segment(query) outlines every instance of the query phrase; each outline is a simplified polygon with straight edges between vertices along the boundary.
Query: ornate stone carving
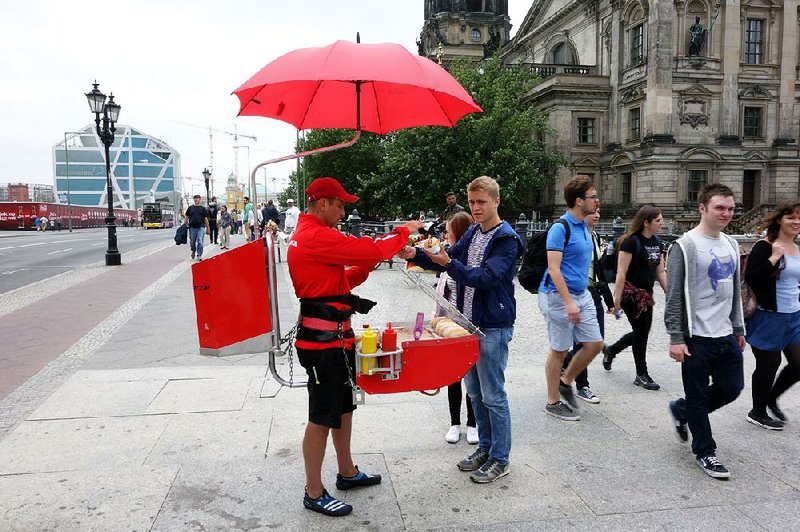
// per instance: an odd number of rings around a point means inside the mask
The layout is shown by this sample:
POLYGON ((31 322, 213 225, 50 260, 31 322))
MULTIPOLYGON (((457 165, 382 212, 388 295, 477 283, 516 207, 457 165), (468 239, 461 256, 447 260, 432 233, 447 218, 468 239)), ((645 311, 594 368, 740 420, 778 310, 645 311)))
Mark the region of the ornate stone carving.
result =
POLYGON ((754 86, 749 86, 742 89, 739 94, 740 99, 772 99, 773 97, 772 93, 767 89, 760 85, 752 85, 754 86))
POLYGON ((641 99, 645 98, 645 93, 641 85, 633 87, 621 92, 621 96, 620 101, 623 103, 627 103, 641 99))
POLYGON ((688 124, 695 129, 701 125, 708 125, 710 117, 710 102, 714 94, 702 85, 697 84, 683 91, 680 91, 679 119, 681 124, 688 124))

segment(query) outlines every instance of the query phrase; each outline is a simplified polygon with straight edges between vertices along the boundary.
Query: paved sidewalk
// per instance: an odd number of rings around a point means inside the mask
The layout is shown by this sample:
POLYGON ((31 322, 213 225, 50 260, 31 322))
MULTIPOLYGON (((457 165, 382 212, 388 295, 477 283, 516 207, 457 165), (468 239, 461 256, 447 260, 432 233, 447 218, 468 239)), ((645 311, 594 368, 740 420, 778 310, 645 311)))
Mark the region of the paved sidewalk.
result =
MULTIPOLYGON (((65 349, 40 374, 74 355, 76 367, 31 406, 21 422, 10 424, 0 443, 0 518, 3 530, 397 530, 443 529, 564 530, 795 530, 800 491, 798 424, 791 422, 783 433, 767 432, 743 421, 749 406, 749 385, 738 401, 712 416, 720 457, 733 473, 730 482, 711 480, 694 463, 688 446, 677 443, 667 417, 666 402, 681 393, 679 366, 666 356, 666 335, 658 316, 650 344, 650 372, 663 389, 654 393, 632 386, 634 373, 631 352, 621 354, 610 373, 594 362, 589 378, 602 403, 584 406, 580 423, 562 422, 544 415, 545 390, 543 374, 546 336, 534 295, 518 293, 520 315, 511 346, 507 378, 514 433, 510 475, 491 485, 475 485, 454 464, 474 449, 463 441, 451 446, 443 441, 449 420, 446 393, 430 398, 416 393, 367 397, 367 404, 356 411, 353 450, 362 469, 385 475, 381 486, 341 493, 334 488, 335 462, 330 447, 324 475, 331 492, 356 506, 351 517, 327 518, 302 509, 303 471, 300 443, 305 425, 306 391, 278 387, 268 374, 263 353, 212 359, 198 356, 189 264, 169 250, 152 255, 152 285, 132 287, 128 310, 105 307, 95 321, 116 320, 107 331, 94 328, 65 349)), ((415 305, 411 289, 396 271, 377 270, 359 292, 380 302, 368 318, 378 324, 415 305)), ((800 399, 793 389, 781 404, 792 420, 800 418, 800 399)), ((281 301, 282 322, 289 324, 296 311, 296 301, 286 296, 281 301)), ((608 324, 608 338, 612 341, 628 329, 622 321, 608 324)), ((38 377, 39 373, 0 404, 0 423, 3 427, 6 402, 38 377)), ((282 295, 290 293, 284 264, 280 267, 282 295)), ((753 365, 748 351, 745 368, 748 382, 753 365)), ((664 296, 657 298, 659 316, 664 296)))

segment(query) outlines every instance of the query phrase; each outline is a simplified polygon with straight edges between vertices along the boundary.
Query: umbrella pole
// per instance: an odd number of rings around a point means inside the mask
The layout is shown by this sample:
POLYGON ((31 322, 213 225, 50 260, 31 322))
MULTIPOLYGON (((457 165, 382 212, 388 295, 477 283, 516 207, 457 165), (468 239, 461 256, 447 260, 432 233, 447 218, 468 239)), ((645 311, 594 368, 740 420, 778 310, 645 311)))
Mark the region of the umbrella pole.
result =
POLYGON ((255 187, 257 170, 265 166, 276 163, 295 159, 307 156, 331 151, 352 146, 358 141, 361 135, 361 131, 359 128, 353 137, 347 141, 333 145, 318 148, 284 156, 278 158, 265 161, 258 164, 252 169, 250 178, 253 189, 253 196, 252 200, 253 204, 257 203, 257 193, 255 187))

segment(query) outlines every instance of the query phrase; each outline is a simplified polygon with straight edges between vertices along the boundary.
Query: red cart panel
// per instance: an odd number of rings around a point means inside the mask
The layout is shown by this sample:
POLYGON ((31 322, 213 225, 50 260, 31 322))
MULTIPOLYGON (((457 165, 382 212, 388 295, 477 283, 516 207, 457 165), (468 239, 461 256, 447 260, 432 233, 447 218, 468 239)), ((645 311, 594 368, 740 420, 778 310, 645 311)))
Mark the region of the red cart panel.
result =
POLYGON ((257 240, 192 265, 192 272, 199 341, 201 354, 212 355, 258 352, 265 352, 268 348, 266 337, 273 329, 270 313, 270 294, 268 288, 264 240, 257 240))
POLYGON ((432 339, 402 342, 402 353, 400 357, 401 368, 397 373, 397 378, 386 378, 386 373, 378 373, 371 375, 357 374, 357 384, 369 394, 383 394, 413 391, 427 391, 445 387, 462 379, 479 358, 479 340, 474 334, 462 337, 454 338, 432 339))

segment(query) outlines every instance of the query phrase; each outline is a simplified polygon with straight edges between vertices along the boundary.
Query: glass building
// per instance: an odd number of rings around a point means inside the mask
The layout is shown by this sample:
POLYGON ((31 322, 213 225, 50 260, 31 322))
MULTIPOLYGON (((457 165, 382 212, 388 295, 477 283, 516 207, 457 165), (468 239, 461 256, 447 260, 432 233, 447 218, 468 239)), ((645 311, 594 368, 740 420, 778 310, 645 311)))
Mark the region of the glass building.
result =
MULTIPOLYGON (((166 143, 129 126, 117 125, 114 142, 110 148, 113 202, 115 207, 127 209, 141 208, 142 203, 165 199, 177 206, 180 195, 180 155, 166 143)), ((77 132, 69 133, 53 147, 53 161, 55 192, 61 203, 66 203, 67 195, 73 205, 98 206, 107 206, 104 147, 96 133, 95 126, 91 124, 77 132)))

